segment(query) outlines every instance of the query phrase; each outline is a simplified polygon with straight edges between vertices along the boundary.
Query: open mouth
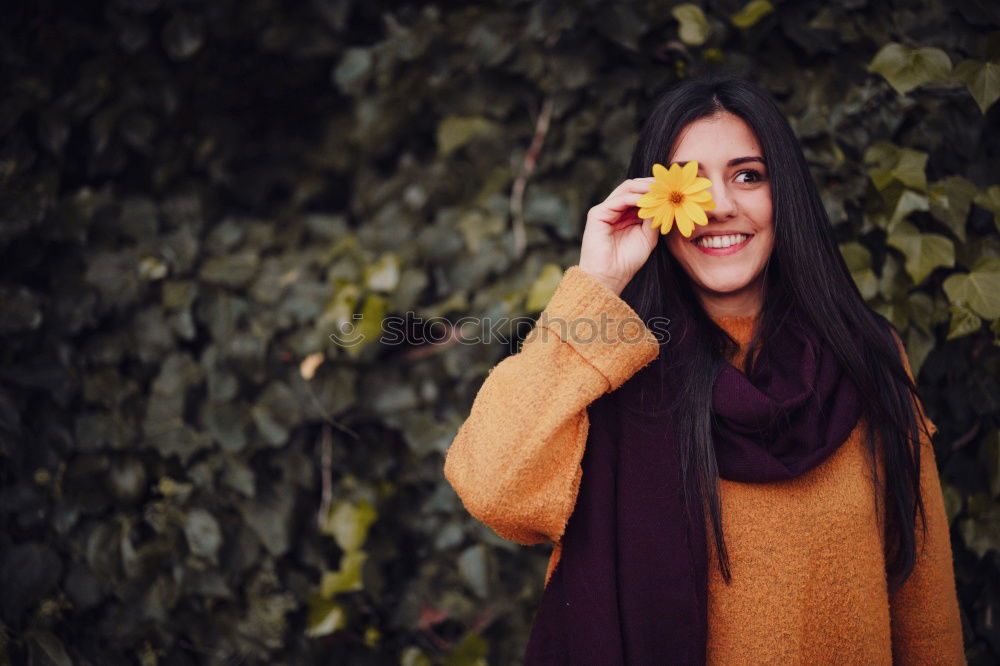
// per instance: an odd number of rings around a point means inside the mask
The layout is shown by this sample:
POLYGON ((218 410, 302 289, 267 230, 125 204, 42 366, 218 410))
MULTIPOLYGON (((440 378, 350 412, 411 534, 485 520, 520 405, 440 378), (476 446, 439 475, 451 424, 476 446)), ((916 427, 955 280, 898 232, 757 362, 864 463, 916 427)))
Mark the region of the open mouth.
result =
POLYGON ((737 252, 747 245, 753 237, 753 234, 736 233, 738 234, 702 236, 690 242, 701 251, 714 256, 721 256, 737 252))

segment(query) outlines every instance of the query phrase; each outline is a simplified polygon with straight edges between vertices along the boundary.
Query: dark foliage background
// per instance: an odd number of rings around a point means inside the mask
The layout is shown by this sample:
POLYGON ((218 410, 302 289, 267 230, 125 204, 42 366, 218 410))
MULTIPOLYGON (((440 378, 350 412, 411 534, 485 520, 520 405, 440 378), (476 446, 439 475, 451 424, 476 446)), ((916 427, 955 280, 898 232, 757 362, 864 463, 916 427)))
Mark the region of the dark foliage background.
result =
POLYGON ((457 344, 459 317, 537 317, 565 267, 577 262, 585 213, 620 181, 640 123, 662 86, 700 67, 722 65, 762 83, 775 95, 803 143, 845 254, 867 299, 903 332, 926 407, 940 430, 935 446, 951 527, 968 658, 975 665, 1000 659, 1000 458, 1000 169, 997 98, 1000 93, 1000 5, 982 0, 797 2, 714 0, 672 7, 662 2, 379 3, 350 0, 118 0, 83 2, 39 1, 5 6, 0 28, 0 307, 0 664, 512 664, 519 659, 541 589, 549 547, 524 548, 502 540, 467 514, 442 476, 443 455, 489 368, 516 348, 511 344, 457 344), (410 312, 436 323, 422 343, 395 345, 378 341, 381 318, 410 312), (354 346, 332 339, 350 322, 365 339, 354 346))

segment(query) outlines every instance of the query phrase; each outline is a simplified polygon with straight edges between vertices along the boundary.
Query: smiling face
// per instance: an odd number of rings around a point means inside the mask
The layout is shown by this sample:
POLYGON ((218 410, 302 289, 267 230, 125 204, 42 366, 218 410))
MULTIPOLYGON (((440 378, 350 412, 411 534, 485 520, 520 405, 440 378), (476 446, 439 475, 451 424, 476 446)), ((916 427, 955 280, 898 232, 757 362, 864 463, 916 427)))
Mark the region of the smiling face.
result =
POLYGON ((758 314, 762 306, 764 290, 763 270, 771 254, 774 242, 770 180, 759 143, 754 133, 744 120, 728 112, 696 120, 682 129, 667 164, 698 160, 698 174, 713 181, 710 190, 716 207, 707 212, 708 225, 696 225, 690 238, 684 238, 675 227, 664 238, 672 255, 683 267, 706 311, 713 316, 741 316, 758 314))

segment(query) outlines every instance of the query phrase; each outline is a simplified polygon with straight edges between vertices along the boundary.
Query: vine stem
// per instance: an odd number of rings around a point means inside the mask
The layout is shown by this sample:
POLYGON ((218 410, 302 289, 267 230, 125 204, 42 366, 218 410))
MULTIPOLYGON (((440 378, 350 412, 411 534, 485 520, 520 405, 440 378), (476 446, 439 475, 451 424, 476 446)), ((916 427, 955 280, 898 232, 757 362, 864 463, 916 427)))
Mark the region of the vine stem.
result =
POLYGON ((519 258, 523 255, 526 247, 526 234, 524 225, 523 202, 525 189, 529 179, 536 165, 546 135, 549 129, 553 103, 551 97, 546 97, 536 120, 534 136, 513 185, 510 198, 510 208, 512 216, 512 228, 514 236, 515 256, 519 258))

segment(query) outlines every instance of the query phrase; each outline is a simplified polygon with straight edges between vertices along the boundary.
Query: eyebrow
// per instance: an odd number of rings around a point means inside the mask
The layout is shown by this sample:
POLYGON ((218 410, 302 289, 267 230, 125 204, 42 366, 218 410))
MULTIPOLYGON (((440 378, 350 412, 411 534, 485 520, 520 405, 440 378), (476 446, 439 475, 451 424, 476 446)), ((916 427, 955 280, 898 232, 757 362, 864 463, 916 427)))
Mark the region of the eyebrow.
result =
MULTIPOLYGON (((743 157, 735 158, 726 163, 728 167, 737 166, 745 163, 754 162, 758 162, 766 166, 766 162, 763 157, 757 156, 747 156, 743 157)), ((676 163, 682 167, 688 163, 685 161, 676 163)))

